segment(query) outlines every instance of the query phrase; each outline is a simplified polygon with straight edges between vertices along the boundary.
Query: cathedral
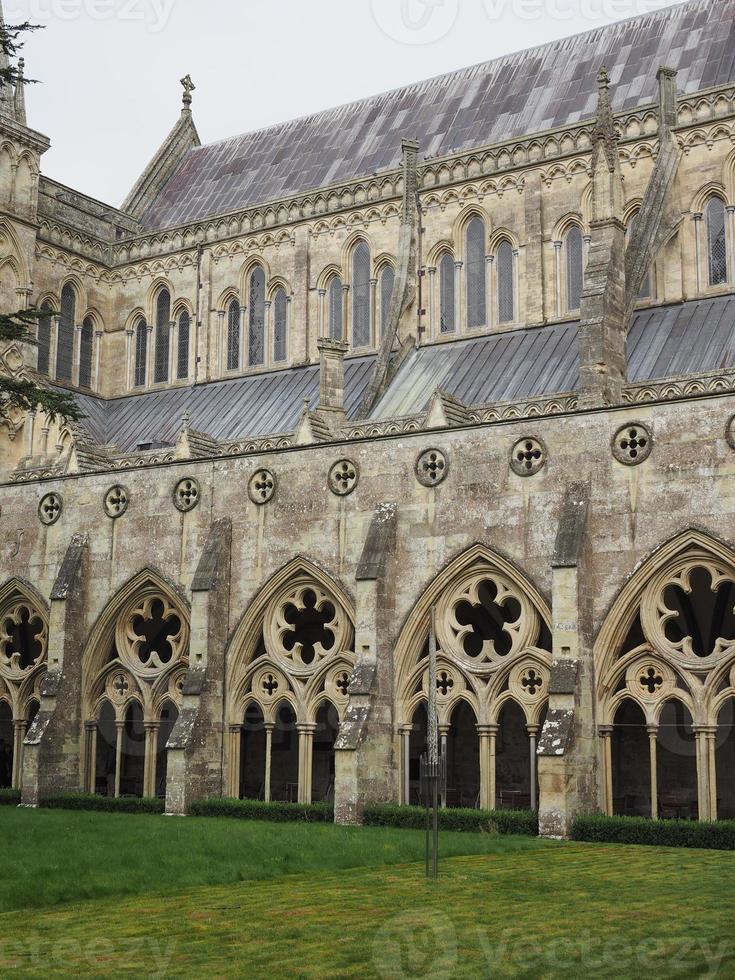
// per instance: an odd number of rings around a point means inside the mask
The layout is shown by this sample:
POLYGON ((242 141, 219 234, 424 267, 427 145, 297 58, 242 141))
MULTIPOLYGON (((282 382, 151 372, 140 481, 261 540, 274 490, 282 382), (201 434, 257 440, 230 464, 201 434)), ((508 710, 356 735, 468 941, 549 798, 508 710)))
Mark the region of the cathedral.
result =
POLYGON ((542 834, 565 837, 576 814, 596 812, 700 820, 735 818, 735 0, 691 1, 252 133, 201 146, 194 118, 195 84, 186 76, 179 118, 119 209, 43 175, 48 140, 27 119, 23 85, 0 88, 0 311, 42 310, 34 343, 6 343, 0 353, 1 372, 74 394, 82 414, 77 422, 12 411, 0 421, 0 785, 16 787, 26 805, 63 792, 164 798, 167 813, 185 814, 194 800, 219 797, 334 804, 336 821, 358 823, 367 804, 421 804, 420 759, 426 744, 428 691, 434 684, 447 773, 442 803, 451 807, 537 810, 542 834), (437 674, 429 676, 429 646, 438 647, 437 674))

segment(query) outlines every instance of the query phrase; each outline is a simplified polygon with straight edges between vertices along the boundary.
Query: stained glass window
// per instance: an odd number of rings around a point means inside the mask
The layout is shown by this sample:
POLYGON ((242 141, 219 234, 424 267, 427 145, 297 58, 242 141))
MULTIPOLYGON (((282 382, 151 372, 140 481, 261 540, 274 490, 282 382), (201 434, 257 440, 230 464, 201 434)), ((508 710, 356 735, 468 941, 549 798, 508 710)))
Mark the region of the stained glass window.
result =
POLYGON ((485 229, 484 222, 479 217, 475 217, 468 224, 466 234, 466 281, 467 303, 467 325, 469 329, 485 325, 486 321, 486 288, 485 267, 486 263, 485 246, 485 229))
POLYGON ((233 299, 228 305, 227 328, 227 370, 238 370, 240 366, 240 304, 237 299, 233 299))
POLYGON ((352 290, 353 329, 352 344, 354 348, 368 347, 371 342, 370 318, 371 314, 370 305, 370 251, 366 242, 362 241, 354 248, 353 257, 352 290))
POLYGON ((498 322, 502 324, 513 322, 515 318, 514 303, 514 288, 513 249, 509 242, 503 241, 498 247, 496 256, 497 270, 498 314, 498 322))
POLYGON ((189 358, 190 330, 191 320, 189 312, 185 310, 180 313, 178 321, 177 375, 177 379, 187 379, 189 371, 189 358))
POLYGON ((720 198, 712 197, 706 208, 709 273, 709 284, 714 286, 726 283, 728 278, 727 265, 726 229, 725 220, 726 215, 724 203, 720 198))
POLYGON ((343 340, 344 336, 343 323, 343 285, 341 280, 337 275, 330 280, 328 293, 329 309, 329 338, 337 340, 343 340))
POLYGON ((61 298, 61 311, 58 328, 56 367, 56 379, 72 381, 72 371, 74 335, 76 312, 76 293, 74 287, 68 282, 62 289, 61 298))
POLYGON ((285 289, 279 288, 275 294, 273 302, 273 356, 274 362, 281 362, 286 360, 287 354, 287 325, 288 301, 285 289))
POLYGON ((265 274, 262 267, 258 266, 250 274, 249 302, 248 362, 250 366, 258 366, 263 364, 265 359, 265 274))
POLYGON ((578 226, 574 225, 567 232, 565 241, 566 261, 567 307, 568 312, 580 310, 583 282, 583 241, 581 231, 578 226))
POLYGON ((145 320, 142 318, 137 321, 135 336, 136 341, 135 358, 135 374, 134 383, 136 387, 144 387, 146 383, 147 340, 147 326, 145 320))
POLYGON ((169 370, 171 299, 169 290, 164 288, 158 294, 156 305, 156 329, 154 379, 155 383, 162 383, 168 381, 169 370))
MULTIPOLYGON (((38 372, 45 375, 49 375, 50 364, 51 326, 51 315, 45 315, 39 318, 37 335, 38 345, 38 372)), ((51 308, 48 302, 44 302, 41 309, 50 313, 51 308)))
POLYGON ((92 376, 93 349, 94 333, 94 324, 91 317, 86 317, 83 321, 80 338, 79 363, 79 387, 91 388, 92 376))
POLYGON ((440 304, 440 330, 442 334, 455 332, 455 265, 453 256, 446 252, 440 261, 439 270, 440 304))

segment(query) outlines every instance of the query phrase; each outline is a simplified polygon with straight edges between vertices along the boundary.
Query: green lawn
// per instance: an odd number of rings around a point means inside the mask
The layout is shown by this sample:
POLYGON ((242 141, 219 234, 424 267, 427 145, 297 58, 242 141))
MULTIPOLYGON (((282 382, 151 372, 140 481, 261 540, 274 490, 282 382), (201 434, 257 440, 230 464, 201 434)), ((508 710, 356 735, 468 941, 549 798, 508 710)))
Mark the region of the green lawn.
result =
POLYGON ((565 977, 732 977, 735 973, 735 853, 560 843, 445 834, 444 852, 467 855, 444 859, 438 883, 425 883, 421 864, 422 834, 402 831, 56 812, 0 810, 0 828, 5 844, 2 857, 2 909, 0 917, 0 975, 228 977, 565 977))

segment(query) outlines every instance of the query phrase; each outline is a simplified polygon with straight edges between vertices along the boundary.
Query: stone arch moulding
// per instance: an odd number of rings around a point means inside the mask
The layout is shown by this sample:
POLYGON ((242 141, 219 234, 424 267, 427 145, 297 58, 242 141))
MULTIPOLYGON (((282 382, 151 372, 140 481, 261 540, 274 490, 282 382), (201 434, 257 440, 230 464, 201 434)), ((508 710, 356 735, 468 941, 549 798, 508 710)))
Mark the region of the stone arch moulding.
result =
POLYGON ((639 562, 606 611, 593 646, 595 666, 598 678, 602 678, 614 661, 615 653, 621 646, 636 614, 643 592, 655 575, 676 559, 688 552, 721 561, 735 569, 735 548, 701 528, 688 528, 670 537, 639 562))
POLYGON ((335 599, 340 603, 353 624, 355 620, 355 605, 352 595, 328 571, 309 559, 297 556, 273 574, 252 599, 233 631, 226 647, 226 685, 228 710, 232 705, 232 699, 235 695, 234 689, 238 672, 245 670, 251 661, 260 635, 255 628, 263 618, 274 596, 292 580, 302 576, 310 577, 319 585, 333 594, 335 599))
POLYGON ((92 628, 86 641, 82 657, 82 684, 83 712, 85 717, 89 716, 93 708, 89 701, 95 679, 105 670, 105 661, 109 654, 109 643, 114 637, 119 615, 138 596, 146 592, 157 591, 163 594, 182 616, 188 631, 190 624, 190 606, 181 588, 174 584, 159 571, 148 566, 137 573, 118 589, 108 602, 92 628))
POLYGON ((419 587, 419 597, 399 628, 399 638, 394 651, 396 677, 410 660, 418 644, 422 642, 423 629, 427 624, 432 606, 436 605, 448 584, 479 561, 494 565, 524 591, 529 600, 536 608, 547 627, 551 628, 551 611, 549 599, 535 585, 527 574, 518 567, 515 562, 496 549, 482 543, 475 543, 456 555, 419 587))

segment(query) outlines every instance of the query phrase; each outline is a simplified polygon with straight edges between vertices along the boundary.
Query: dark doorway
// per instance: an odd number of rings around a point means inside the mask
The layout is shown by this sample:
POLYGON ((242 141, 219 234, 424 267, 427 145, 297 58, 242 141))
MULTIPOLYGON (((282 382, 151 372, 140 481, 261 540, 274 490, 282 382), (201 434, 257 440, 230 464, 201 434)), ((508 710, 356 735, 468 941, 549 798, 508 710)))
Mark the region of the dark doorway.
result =
POLYGON ((244 723, 241 734, 240 769, 240 798, 251 799, 264 799, 265 785, 266 737, 262 710, 259 705, 251 702, 246 709, 244 723))
POLYGON ((298 803, 299 763, 299 737, 294 710, 288 702, 282 702, 277 709, 275 728, 273 734, 271 764, 271 794, 273 800, 298 803))
POLYGON ((525 713, 518 703, 510 699, 504 705, 499 716, 499 727, 496 744, 496 783, 497 805, 502 809, 531 809, 530 774, 530 744, 525 713))
POLYGON ((427 703, 422 702, 417 707, 414 712, 409 740, 409 803, 414 804, 421 804, 425 802, 421 796, 420 762, 421 756, 427 751, 428 724, 427 703))
POLYGON ((165 798, 167 781, 167 751, 166 746, 170 737, 179 715, 178 709, 172 701, 166 701, 161 710, 160 722, 157 734, 155 790, 157 798, 165 798))
POLYGON ((12 783, 14 752, 14 734, 12 710, 6 701, 0 701, 0 788, 10 788, 12 783))
POLYGON ((128 708, 126 714, 123 735, 120 782, 120 796, 143 796, 144 788, 145 753, 145 731, 142 707, 136 702, 132 702, 128 708))
POLYGON ((97 724, 95 772, 95 792, 100 795, 115 796, 116 756, 117 731, 115 711, 110 702, 106 701, 102 707, 97 724))
POLYGON ((723 705, 719 713, 716 746, 717 800, 717 813, 718 819, 735 819, 735 699, 730 698, 723 705))
POLYGON ((447 740, 447 806, 473 808, 479 805, 480 779, 479 738, 476 719, 473 709, 466 701, 460 701, 454 709, 451 719, 451 728, 447 740))
POLYGON ((315 802, 334 800, 335 758, 334 745, 336 741, 339 729, 339 716, 335 707, 329 702, 324 702, 320 707, 316 717, 316 730, 313 737, 312 781, 312 799, 315 802))
POLYGON ((659 720, 659 727, 657 739, 657 768, 658 814, 659 818, 698 819, 698 804, 696 742, 689 710, 679 699, 671 699, 664 704, 659 720))
POLYGON ((625 699, 616 711, 612 741, 613 809, 615 814, 647 816, 651 815, 650 749, 645 716, 639 705, 629 699, 625 699))

